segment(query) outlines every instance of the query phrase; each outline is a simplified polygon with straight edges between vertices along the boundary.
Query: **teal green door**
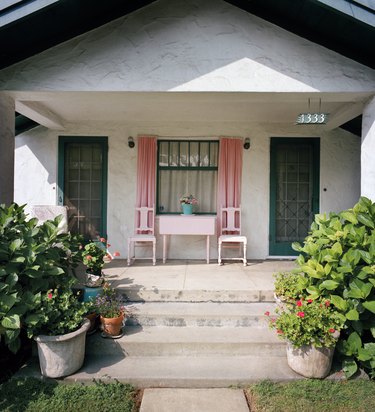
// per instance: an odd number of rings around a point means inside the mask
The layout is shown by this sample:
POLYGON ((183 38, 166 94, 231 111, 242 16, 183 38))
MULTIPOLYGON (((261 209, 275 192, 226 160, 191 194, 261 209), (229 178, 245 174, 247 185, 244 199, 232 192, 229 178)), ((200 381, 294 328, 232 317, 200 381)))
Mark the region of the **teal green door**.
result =
POLYGON ((320 166, 319 157, 319 138, 271 138, 270 189, 270 221, 269 254, 276 256, 297 255, 295 251, 291 248, 291 244, 296 241, 303 241, 307 235, 315 214, 319 212, 319 170, 320 166))
POLYGON ((107 184, 107 156, 108 146, 106 137, 60 137, 59 142, 59 177, 58 204, 64 205, 68 206, 68 227, 71 232, 82 234, 86 240, 93 240, 102 236, 106 237, 107 184))

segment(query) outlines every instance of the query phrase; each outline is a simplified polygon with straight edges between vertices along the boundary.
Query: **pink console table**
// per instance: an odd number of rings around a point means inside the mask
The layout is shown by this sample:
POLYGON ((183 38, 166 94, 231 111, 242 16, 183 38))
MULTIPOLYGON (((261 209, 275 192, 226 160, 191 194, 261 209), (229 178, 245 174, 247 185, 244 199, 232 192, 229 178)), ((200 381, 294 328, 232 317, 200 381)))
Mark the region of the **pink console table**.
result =
POLYGON ((207 263, 209 263, 210 236, 216 233, 216 215, 161 215, 159 218, 159 231, 160 235, 163 235, 163 263, 166 263, 166 257, 167 235, 206 235, 207 239, 206 243, 207 247, 206 252, 207 263))

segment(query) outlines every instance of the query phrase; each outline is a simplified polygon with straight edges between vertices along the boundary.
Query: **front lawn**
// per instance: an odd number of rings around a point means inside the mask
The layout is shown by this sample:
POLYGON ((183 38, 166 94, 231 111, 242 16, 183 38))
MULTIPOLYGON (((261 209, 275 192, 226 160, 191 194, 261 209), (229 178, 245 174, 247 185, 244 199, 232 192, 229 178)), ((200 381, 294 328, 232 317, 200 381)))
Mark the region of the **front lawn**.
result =
POLYGON ((275 383, 266 381, 250 386, 246 391, 251 407, 252 412, 348 412, 375 411, 375 382, 364 380, 349 381, 307 380, 299 380, 286 383, 275 383))
POLYGON ((98 381, 91 385, 75 384, 61 384, 51 380, 45 381, 41 381, 33 378, 17 379, 12 379, 0 385, 0 411, 15 412, 19 411, 32 412, 102 412, 106 411, 111 412, 135 412, 137 409, 137 401, 136 403, 137 392, 131 385, 123 384, 118 382, 105 384, 98 381))

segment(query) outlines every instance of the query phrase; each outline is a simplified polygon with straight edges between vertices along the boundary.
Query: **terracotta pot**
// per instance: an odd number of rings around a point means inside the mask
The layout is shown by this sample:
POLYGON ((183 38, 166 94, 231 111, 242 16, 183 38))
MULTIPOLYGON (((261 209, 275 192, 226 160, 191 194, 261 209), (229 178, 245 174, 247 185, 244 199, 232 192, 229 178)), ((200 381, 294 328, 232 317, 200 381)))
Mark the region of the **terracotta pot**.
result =
POLYGON ((289 367, 302 376, 309 378, 325 378, 329 373, 331 369, 333 356, 335 347, 326 348, 326 347, 317 348, 311 345, 306 345, 296 349, 290 342, 287 342, 287 359, 289 367))
POLYGON ((88 331, 87 332, 88 334, 92 334, 96 329, 98 316, 96 313, 91 313, 85 316, 85 317, 90 320, 90 327, 88 331))
POLYGON ((118 317, 116 318, 106 318, 102 316, 100 316, 103 332, 111 336, 117 336, 121 334, 123 325, 124 317, 125 317, 123 313, 118 317))

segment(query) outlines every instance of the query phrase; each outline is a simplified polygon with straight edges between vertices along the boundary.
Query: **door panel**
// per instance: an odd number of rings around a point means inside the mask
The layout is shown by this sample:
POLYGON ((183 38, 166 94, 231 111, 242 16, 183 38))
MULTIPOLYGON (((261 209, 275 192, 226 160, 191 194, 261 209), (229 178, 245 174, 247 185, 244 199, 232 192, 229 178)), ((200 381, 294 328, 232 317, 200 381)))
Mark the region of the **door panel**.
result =
POLYGON ((315 214, 318 213, 319 197, 319 139, 311 138, 307 139, 283 138, 271 138, 270 208, 270 240, 269 251, 270 255, 293 255, 297 253, 291 249, 291 244, 295 241, 303 241, 307 234, 315 214))
POLYGON ((94 239, 100 236, 106 236, 106 223, 107 169, 107 138, 100 137, 96 138, 68 137, 60 137, 59 144, 59 185, 58 204, 68 205, 68 224, 70 232, 82 234, 87 239, 94 239))

